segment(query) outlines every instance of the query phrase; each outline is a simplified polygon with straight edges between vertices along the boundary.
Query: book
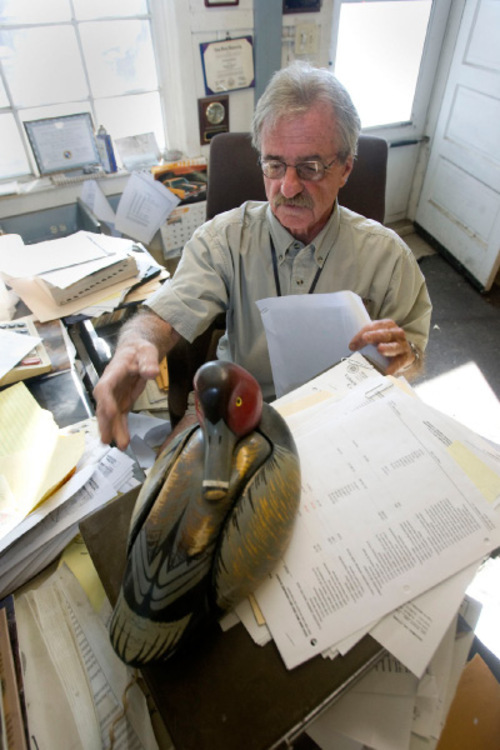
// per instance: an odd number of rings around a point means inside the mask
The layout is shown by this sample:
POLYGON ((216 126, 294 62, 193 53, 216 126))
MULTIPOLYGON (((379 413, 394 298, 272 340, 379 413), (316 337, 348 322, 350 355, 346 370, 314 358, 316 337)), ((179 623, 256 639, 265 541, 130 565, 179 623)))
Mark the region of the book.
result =
MULTIPOLYGON (((135 259, 130 255, 125 255, 97 262, 97 268, 95 268, 96 262, 89 262, 89 274, 67 285, 62 285, 61 281, 51 282, 49 272, 37 280, 49 293, 57 305, 63 305, 79 299, 94 291, 104 289, 119 282, 137 276, 137 265, 135 259)), ((58 271, 59 278, 62 272, 58 271)))

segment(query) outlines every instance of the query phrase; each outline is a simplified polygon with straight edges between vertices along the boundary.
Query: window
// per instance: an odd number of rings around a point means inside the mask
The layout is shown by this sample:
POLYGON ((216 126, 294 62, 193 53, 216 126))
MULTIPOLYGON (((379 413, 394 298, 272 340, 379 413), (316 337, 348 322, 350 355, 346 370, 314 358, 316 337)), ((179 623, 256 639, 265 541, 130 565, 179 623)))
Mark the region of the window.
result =
POLYGON ((335 58, 335 74, 346 87, 351 95, 360 115, 363 128, 410 122, 412 118, 414 101, 432 5, 432 0, 344 0, 341 4, 335 58))
POLYGON ((3 149, 0 164, 0 179, 30 174, 34 168, 34 163, 24 131, 23 121, 90 111, 95 128, 103 125, 113 138, 154 131, 160 150, 165 148, 165 136, 148 0, 0 0, 0 142, 9 144, 9 149, 3 149))

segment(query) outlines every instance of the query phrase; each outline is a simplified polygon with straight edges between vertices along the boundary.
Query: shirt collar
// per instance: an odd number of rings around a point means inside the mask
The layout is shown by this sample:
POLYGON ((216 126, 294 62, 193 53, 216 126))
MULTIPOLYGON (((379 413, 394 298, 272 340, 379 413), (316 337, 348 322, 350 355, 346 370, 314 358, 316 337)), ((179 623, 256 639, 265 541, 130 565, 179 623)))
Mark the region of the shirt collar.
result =
MULTIPOLYGON (((326 224, 315 238, 308 246, 314 247, 314 256, 316 263, 321 267, 324 263, 328 255, 331 251, 337 239, 340 228, 340 211, 337 199, 334 208, 330 217, 326 224)), ((267 220, 269 225, 270 233, 276 249, 279 263, 283 262, 286 254, 298 241, 282 226, 272 212, 270 205, 267 206, 267 220)), ((304 246, 302 242, 298 244, 304 246)))

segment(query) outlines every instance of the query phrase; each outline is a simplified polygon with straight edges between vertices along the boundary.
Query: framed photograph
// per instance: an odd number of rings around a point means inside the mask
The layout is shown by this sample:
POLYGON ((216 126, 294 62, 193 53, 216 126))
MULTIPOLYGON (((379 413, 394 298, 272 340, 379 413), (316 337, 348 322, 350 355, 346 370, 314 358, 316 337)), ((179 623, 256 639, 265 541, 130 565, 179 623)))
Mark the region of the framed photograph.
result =
POLYGON ((322 0, 283 0, 283 13, 286 14, 304 12, 319 12, 321 8, 322 0))
POLYGON ((205 0, 205 7, 231 6, 235 6, 239 5, 239 0, 205 0))

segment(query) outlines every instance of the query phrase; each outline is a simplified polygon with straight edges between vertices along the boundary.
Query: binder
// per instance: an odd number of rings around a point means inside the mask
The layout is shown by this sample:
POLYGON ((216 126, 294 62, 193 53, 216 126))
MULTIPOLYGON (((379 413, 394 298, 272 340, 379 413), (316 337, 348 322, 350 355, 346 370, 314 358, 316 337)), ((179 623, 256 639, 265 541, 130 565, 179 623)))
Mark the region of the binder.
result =
POLYGON ((115 261, 111 262, 68 286, 64 287, 60 287, 49 282, 46 274, 43 279, 39 278, 37 280, 46 290, 57 305, 62 305, 76 300, 95 291, 106 288, 112 285, 137 275, 137 265, 135 259, 131 256, 119 256, 115 261))

